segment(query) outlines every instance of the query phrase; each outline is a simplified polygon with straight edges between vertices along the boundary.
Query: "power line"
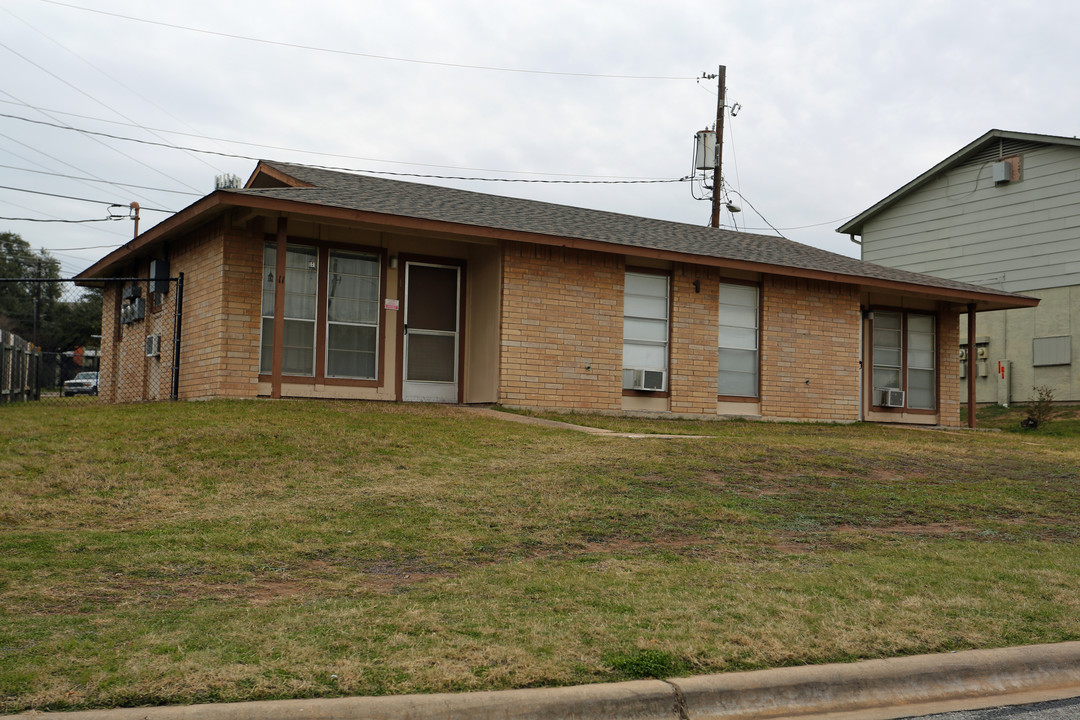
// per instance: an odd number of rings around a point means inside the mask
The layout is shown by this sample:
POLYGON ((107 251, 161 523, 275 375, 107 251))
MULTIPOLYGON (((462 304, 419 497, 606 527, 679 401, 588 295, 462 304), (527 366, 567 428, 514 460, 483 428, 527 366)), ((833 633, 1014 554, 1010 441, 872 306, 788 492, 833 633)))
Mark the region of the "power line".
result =
MULTIPOLYGON (((73 251, 79 251, 101 249, 111 249, 122 246, 125 243, 113 243, 113 244, 89 246, 70 248, 45 248, 50 254, 59 253, 61 254, 73 251)), ((125 218, 116 218, 119 219, 127 219, 125 218)))
MULTIPOLYGON (((366 169, 362 170, 340 166, 308 165, 315 168, 339 171, 354 172, 401 177, 492 182, 551 184, 653 184, 672 183, 690 181, 689 177, 660 179, 604 180, 573 180, 553 179, 501 178, 413 173, 366 169)), ((262 159, 257 157, 188 147, 134 138, 80 128, 59 123, 52 123, 4 113, 0 113, 2 117, 65 130, 158 147, 202 153, 257 162, 262 159)), ((53 0, 41 0, 48 3, 53 0)))
MULTIPOLYGON (((141 95, 106 73, 95 65, 68 48, 24 19, 16 15, 6 8, 0 8, 46 39, 91 67, 139 97, 145 100, 141 95)), ((162 140, 166 139, 146 127, 138 123, 133 119, 94 96, 33 62, 32 64, 108 110, 130 122, 136 126, 162 140)), ((202 158, 191 154, 192 158, 218 172, 224 172, 223 170, 212 165, 202 158)))
MULTIPOLYGON (((477 167, 444 165, 428 163, 421 163, 317 151, 238 140, 158 128, 147 128, 167 134, 279 151, 290 152, 368 162, 375 162, 420 167, 428 167, 477 172, 487 172, 579 178, 618 179, 654 179, 641 176, 620 176, 511 170, 477 167)), ((0 103, 22 105, 29 108, 50 113, 128 127, 142 127, 134 124, 52 109, 17 103, 0 99, 0 103)), ((243 159, 251 159, 244 156, 234 156, 243 159)))
MULTIPOLYGON (((170 175, 169 175, 158 168, 109 145, 101 140, 91 137, 96 142, 153 171, 177 183, 193 190, 198 189, 170 175)), ((85 95, 92 98, 91 96, 47 69, 1 42, 0 46, 57 80, 85 95)), ((41 113, 54 120, 59 120, 47 113, 41 113)), ((108 106, 93 98, 96 101, 111 110, 108 106)), ((124 117, 121 113, 113 111, 124 117)))
MULTIPOLYGON (((800 226, 779 228, 779 230, 797 230, 808 229, 816 227, 827 226, 846 221, 858 214, 857 212, 838 219, 831 221, 800 226)), ((766 229, 764 228, 747 228, 750 229, 766 229)))
POLYGON ((107 222, 115 220, 129 219, 125 217, 120 217, 89 219, 72 220, 68 219, 59 219, 49 218, 47 219, 39 218, 0 217, 0 220, 9 221, 47 223, 60 223, 79 224, 99 222, 107 222))
POLYGON ((768 226, 782 238, 787 239, 782 232, 773 226, 753 205, 746 197, 736 190, 729 190, 741 198, 768 226))
MULTIPOLYGON (((25 189, 9 186, 0 185, 0 189, 59 198, 105 205, 121 207, 128 207, 127 205, 101 200, 96 200, 65 195, 25 189)), ((143 207, 140 206, 140 210, 168 213, 171 214, 176 211, 157 208, 143 207)))
POLYGON ((540 75, 588 78, 641 80, 692 80, 697 78, 688 76, 662 76, 628 75, 551 71, 432 61, 365 53, 271 40, 186 26, 158 21, 69 4, 55 0, 40 0, 46 3, 58 6, 141 23, 255 43, 348 56, 397 62, 486 71, 540 75))
POLYGON ((85 182, 99 182, 121 187, 133 188, 199 197, 203 196, 200 193, 147 186, 127 183, 122 183, 105 180, 63 174, 8 165, 0 164, 0 168, 51 176, 67 179, 77 180, 85 182))
MULTIPOLYGON (((62 220, 59 216, 43 211, 13 202, 7 199, 2 199, 0 202, 7 205, 31 212, 36 212, 59 221, 62 220)), ((115 233, 97 226, 90 226, 89 229, 108 235, 116 235, 123 236, 119 233, 115 233)), ((39 222, 40 220, 26 218, 25 220, 32 222, 39 222)), ((19 220, 19 218, 3 218, 6 220, 19 220)))
MULTIPOLYGON (((64 166, 72 168, 78 171, 93 177, 98 177, 93 173, 85 170, 73 164, 62 159, 49 154, 44 151, 26 144, 9 136, 0 134, 0 136, 13 142, 36 152, 64 166)), ((0 92, 12 98, 18 102, 24 104, 21 99, 0 88, 0 92)), ((152 202, 148 197, 136 193, 132 193, 137 197, 152 202)), ((31 120, 23 118, 29 122, 41 122, 31 120)))

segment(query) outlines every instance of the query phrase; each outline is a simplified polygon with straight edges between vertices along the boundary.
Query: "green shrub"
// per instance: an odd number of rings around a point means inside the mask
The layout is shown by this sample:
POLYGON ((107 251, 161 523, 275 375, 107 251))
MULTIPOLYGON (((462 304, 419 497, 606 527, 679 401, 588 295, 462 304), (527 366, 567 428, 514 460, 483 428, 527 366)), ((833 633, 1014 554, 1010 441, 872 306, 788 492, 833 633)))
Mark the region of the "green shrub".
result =
POLYGON ((667 651, 638 649, 627 653, 612 653, 604 656, 604 662, 614 670, 632 679, 657 678, 661 679, 686 674, 690 668, 689 663, 667 651))

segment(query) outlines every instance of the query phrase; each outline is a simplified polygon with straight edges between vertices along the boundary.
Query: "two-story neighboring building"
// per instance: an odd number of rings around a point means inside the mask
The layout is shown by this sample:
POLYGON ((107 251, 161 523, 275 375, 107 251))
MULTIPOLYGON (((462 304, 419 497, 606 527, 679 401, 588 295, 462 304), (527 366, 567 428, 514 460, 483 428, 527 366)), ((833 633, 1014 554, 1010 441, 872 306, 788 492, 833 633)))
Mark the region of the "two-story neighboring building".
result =
MULTIPOLYGON (((1051 386, 1058 401, 1080 401, 1080 138, 991 130, 837 229, 860 239, 862 259, 869 262, 1041 298, 1038 306, 978 314, 974 342, 969 358, 966 318, 961 320, 960 355, 962 376, 974 373, 975 399, 982 404, 1032 400, 1034 386, 1051 386)), ((967 381, 960 395, 966 399, 967 381)))

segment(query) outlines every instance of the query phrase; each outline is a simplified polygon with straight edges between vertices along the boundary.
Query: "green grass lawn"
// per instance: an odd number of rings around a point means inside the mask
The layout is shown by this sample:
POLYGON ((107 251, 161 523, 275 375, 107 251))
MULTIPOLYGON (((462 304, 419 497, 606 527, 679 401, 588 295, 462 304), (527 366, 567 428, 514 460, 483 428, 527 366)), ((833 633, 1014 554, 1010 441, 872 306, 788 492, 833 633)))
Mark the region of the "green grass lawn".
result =
POLYGON ((638 431, 708 435, 700 439, 624 439, 476 418, 459 409, 433 406, 283 401, 0 407, 0 708, 6 712, 150 704, 537 687, 1080 639, 1080 441, 1067 418, 1033 432, 924 431, 875 426, 563 418, 638 431))

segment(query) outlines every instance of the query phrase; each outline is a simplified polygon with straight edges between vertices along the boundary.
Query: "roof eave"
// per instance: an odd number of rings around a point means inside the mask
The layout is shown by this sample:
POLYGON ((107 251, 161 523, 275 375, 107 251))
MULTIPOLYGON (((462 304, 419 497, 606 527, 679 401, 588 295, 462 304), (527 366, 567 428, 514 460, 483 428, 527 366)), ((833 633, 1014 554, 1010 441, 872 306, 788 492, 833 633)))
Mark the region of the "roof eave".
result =
POLYGON ((1036 306, 1038 299, 1014 295, 975 292, 820 270, 628 245, 596 240, 560 236, 388 214, 219 190, 205 197, 110 253, 77 276, 76 280, 87 281, 108 277, 107 271, 136 254, 232 207, 239 207, 270 212, 286 213, 346 221, 375 228, 391 228, 405 231, 437 233, 443 235, 531 243, 618 254, 846 284, 918 295, 947 302, 975 303, 978 311, 1036 306))
POLYGON ((106 277, 105 271, 114 266, 125 261, 141 250, 176 232, 181 231, 186 227, 207 219, 208 214, 217 214, 234 203, 226 201, 226 191, 215 191, 175 214, 106 255, 74 278, 77 281, 106 277))
POLYGON ((437 233, 447 235, 531 243, 603 252, 793 277, 842 283, 919 295, 948 302, 977 304, 977 311, 1036 306, 1039 299, 1020 296, 973 292, 960 289, 938 287, 836 272, 666 250, 587 239, 560 236, 379 213, 273 198, 245 196, 243 206, 272 211, 316 215, 351 221, 376 227, 437 233))

